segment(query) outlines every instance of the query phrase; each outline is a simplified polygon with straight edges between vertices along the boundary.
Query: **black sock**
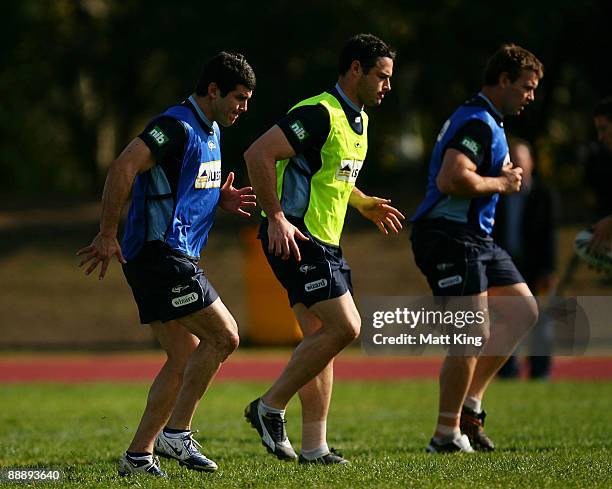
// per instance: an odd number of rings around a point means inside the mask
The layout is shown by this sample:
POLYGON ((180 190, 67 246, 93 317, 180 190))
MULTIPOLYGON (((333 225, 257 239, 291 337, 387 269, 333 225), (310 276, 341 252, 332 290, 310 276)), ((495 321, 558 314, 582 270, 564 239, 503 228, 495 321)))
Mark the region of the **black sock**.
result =
POLYGON ((138 452, 126 451, 126 453, 129 457, 136 458, 148 456, 152 455, 152 453, 144 452, 138 452))
POLYGON ((163 430, 165 433, 170 434, 176 434, 183 433, 188 431, 190 430, 182 429, 174 429, 165 427, 163 430))

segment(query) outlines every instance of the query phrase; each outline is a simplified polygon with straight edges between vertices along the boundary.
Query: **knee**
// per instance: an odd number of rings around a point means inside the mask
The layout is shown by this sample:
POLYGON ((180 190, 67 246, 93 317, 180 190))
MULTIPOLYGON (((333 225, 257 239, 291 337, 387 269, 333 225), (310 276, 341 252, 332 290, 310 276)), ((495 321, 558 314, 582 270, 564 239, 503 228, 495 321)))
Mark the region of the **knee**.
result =
POLYGON ((337 328, 339 340, 345 345, 349 344, 353 341, 359 336, 361 327, 361 320, 360 316, 356 313, 355 317, 347 318, 339 324, 337 328))
POLYGON ((226 341, 226 350, 228 355, 232 353, 238 348, 240 341, 239 335, 237 331, 232 331, 234 332, 228 333, 226 341))
POLYGON ((199 344, 199 340, 193 337, 190 341, 176 345, 172 350, 166 352, 167 356, 166 367, 168 369, 178 376, 182 377, 188 362, 191 356, 199 344))
POLYGON ((218 340, 218 345, 219 351, 222 355, 224 360, 239 347, 240 340, 238 332, 237 324, 233 318, 228 323, 223 330, 223 332, 218 340))
POLYGON ((489 342, 491 335, 491 326, 489 322, 484 323, 481 328, 478 328, 477 333, 481 336, 482 340, 481 341, 483 346, 489 342))
POLYGON ((521 314, 521 320, 524 325, 528 329, 532 328, 536 323, 539 317, 539 313, 537 303, 535 297, 526 297, 524 301, 522 301, 521 314))

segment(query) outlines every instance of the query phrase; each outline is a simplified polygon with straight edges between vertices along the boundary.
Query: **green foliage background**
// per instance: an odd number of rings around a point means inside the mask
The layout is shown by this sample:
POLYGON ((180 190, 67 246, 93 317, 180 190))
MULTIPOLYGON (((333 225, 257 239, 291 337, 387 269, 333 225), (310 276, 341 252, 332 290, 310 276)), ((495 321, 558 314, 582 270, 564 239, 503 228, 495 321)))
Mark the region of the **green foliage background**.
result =
POLYGON ((612 51, 609 21, 612 16, 612 4, 603 0, 490 2, 485 0, 383 1, 350 0, 334 2, 319 0, 293 3, 277 0, 258 2, 143 1, 83 0, 26 0, 3 4, 4 29, 0 30, 0 55, 3 61, 0 73, 0 189, 5 200, 46 196, 98 198, 109 162, 152 116, 191 93, 203 62, 220 49, 241 51, 249 58, 258 75, 258 88, 249 113, 223 135, 225 168, 246 179, 241 152, 296 101, 325 89, 335 83, 337 54, 346 39, 357 32, 373 32, 398 49, 392 92, 380 109, 370 111, 372 119, 369 161, 362 178, 373 187, 392 177, 401 183, 394 197, 404 198, 414 192, 421 196, 424 168, 438 129, 456 105, 478 90, 485 59, 504 41, 514 41, 535 52, 545 62, 546 74, 534 104, 522 118, 508 121, 509 130, 536 143, 544 175, 563 187, 577 186, 581 174, 575 159, 576 147, 594 137, 590 112, 597 99, 611 92, 612 66, 607 55, 612 51))

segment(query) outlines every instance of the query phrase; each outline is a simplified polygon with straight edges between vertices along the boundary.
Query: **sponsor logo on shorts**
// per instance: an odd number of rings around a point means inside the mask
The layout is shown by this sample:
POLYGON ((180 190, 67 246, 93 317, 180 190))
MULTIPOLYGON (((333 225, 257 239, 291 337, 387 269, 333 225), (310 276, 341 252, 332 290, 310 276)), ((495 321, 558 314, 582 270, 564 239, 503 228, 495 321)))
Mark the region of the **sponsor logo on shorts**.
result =
POLYGON ((467 136, 465 136, 462 140, 460 144, 470 151, 475 155, 478 155, 481 149, 481 145, 471 138, 467 136))
POLYGON ((456 275, 442 279, 438 281, 438 286, 441 288, 446 288, 451 286, 456 285, 461 283, 463 279, 460 275, 456 275))
POLYGON ((156 125, 148 134, 153 137, 159 147, 163 145, 169 141, 169 139, 161 129, 156 125))
POLYGON ((304 264, 299 267, 300 272, 304 273, 308 273, 309 271, 317 269, 315 265, 304 264))
POLYGON ((356 180, 361 169, 363 164, 363 160, 342 160, 340 167, 337 171, 335 176, 336 180, 342 181, 350 183, 354 183, 356 180))
POLYGON ((193 292, 192 293, 175 298, 171 300, 173 307, 177 308, 197 301, 199 297, 197 293, 193 292))
POLYGON ((174 293, 179 293, 186 289, 190 288, 189 287, 188 285, 180 285, 172 288, 171 291, 174 293))
POLYGON ((308 132, 306 131, 301 122, 301 121, 297 120, 292 124, 291 123, 290 128, 296 136, 300 142, 301 142, 308 138, 309 136, 308 132))
POLYGON ((305 284, 305 288, 304 286, 306 292, 312 292, 312 291, 326 287, 328 283, 326 279, 325 280, 324 278, 319 280, 311 282, 305 284))
POLYGON ((214 161, 202 162, 199 168, 198 175, 195 181, 195 188, 202 189, 219 188, 221 185, 221 160, 216 160, 214 161))
POLYGON ((436 269, 440 271, 444 271, 449 269, 453 267, 455 265, 452 263, 439 263, 436 265, 436 269))

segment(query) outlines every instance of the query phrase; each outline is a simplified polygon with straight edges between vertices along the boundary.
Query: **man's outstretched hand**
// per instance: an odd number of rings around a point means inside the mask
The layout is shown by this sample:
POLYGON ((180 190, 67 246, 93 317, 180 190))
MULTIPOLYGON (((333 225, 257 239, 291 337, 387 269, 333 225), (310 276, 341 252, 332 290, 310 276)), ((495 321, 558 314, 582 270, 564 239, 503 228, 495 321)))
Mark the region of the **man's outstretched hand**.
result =
POLYGON ((122 254, 121 248, 115 236, 110 236, 98 234, 89 246, 83 248, 77 251, 76 256, 84 256, 79 265, 79 268, 91 262, 84 274, 89 275, 100 265, 99 280, 103 279, 106 273, 109 264, 112 257, 116 256, 118 261, 122 264, 127 263, 122 254))
POLYGON ((252 193, 254 188, 250 187, 236 188, 232 186, 234 179, 234 173, 230 172, 225 182, 220 190, 221 194, 219 202, 219 206, 223 209, 229 212, 241 215, 246 217, 250 217, 250 213, 244 210, 243 207, 247 208, 256 206, 256 196, 252 193))
POLYGON ((391 200, 370 196, 364 196, 358 198, 354 205, 359 212, 365 217, 373 222, 384 235, 390 234, 387 228, 398 234, 402 227, 401 221, 406 218, 399 210, 389 205, 391 200))

